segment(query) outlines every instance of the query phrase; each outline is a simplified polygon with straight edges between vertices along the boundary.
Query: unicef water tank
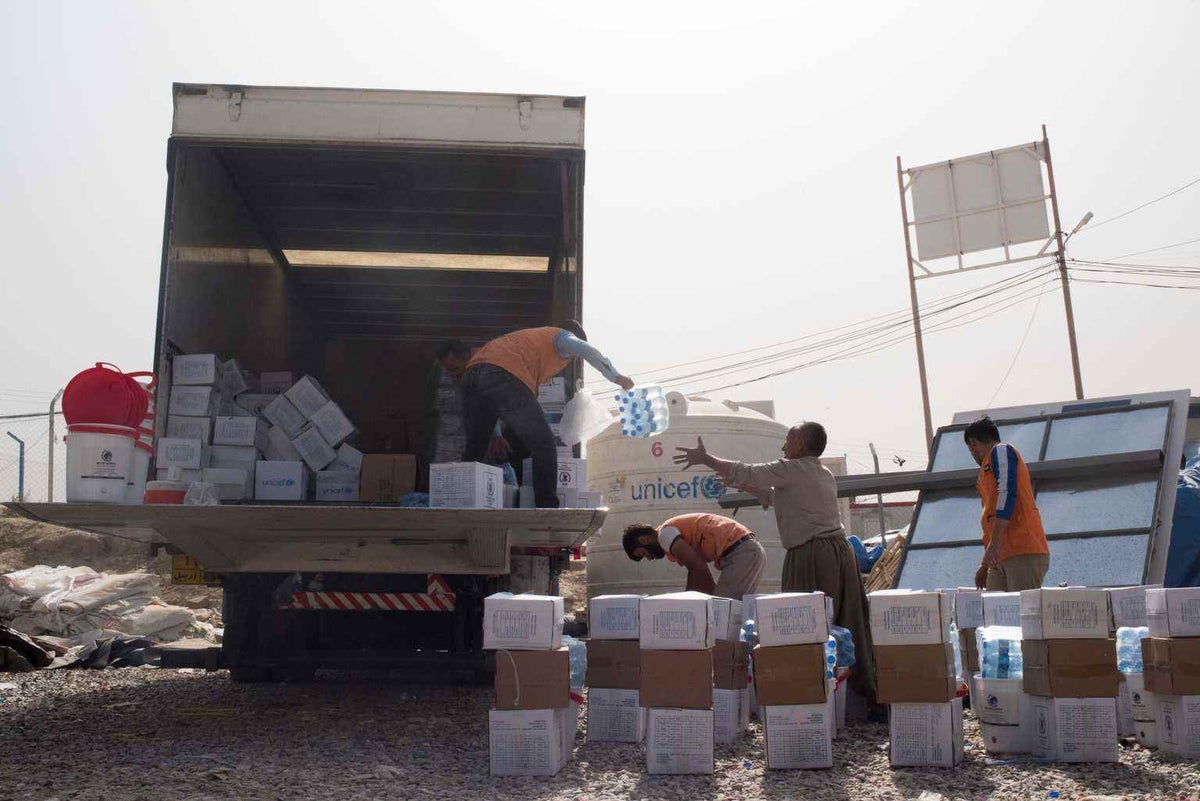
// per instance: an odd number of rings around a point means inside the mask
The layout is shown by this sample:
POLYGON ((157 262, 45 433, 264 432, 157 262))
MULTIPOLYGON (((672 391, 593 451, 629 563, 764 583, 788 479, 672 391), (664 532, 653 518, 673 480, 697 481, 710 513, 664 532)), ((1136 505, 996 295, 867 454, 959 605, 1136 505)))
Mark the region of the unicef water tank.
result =
MULTIPOLYGON (((708 468, 681 469, 672 462, 677 447, 694 447, 699 435, 710 452, 722 457, 751 462, 764 462, 780 458, 787 427, 765 415, 731 401, 715 401, 701 397, 686 398, 676 391, 667 394, 670 418, 667 432, 649 439, 623 437, 617 424, 590 441, 587 448, 589 490, 602 492, 609 511, 601 532, 587 542, 588 598, 605 594, 649 594, 684 590, 687 572, 678 565, 665 560, 633 562, 625 554, 620 540, 626 526, 637 521, 657 525, 676 514, 706 512, 732 516, 732 511, 720 509, 718 501, 726 489, 708 468)), ((784 553, 773 512, 756 507, 739 510, 735 519, 752 530, 766 549, 768 561, 758 592, 779 592, 784 553)))

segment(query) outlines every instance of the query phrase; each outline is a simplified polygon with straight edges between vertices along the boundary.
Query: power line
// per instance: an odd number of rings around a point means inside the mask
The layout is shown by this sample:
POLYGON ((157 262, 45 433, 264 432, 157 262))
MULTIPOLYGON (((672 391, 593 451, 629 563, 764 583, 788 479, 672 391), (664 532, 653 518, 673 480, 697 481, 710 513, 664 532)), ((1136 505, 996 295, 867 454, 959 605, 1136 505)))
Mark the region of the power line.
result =
POLYGON ((1200 238, 1195 238, 1180 242, 1130 253, 1118 256, 1106 257, 1104 259, 1110 261, 1120 259, 1130 258, 1136 256, 1160 251, 1195 243, 1200 242, 1200 238))
POLYGON ((1036 301, 1023 335, 1014 355, 999 385, 985 406, 989 408, 1002 389, 1016 364, 1030 333, 1040 305, 1040 300, 1043 294, 1038 294, 1036 301))
POLYGON ((1076 235, 1092 231, 1104 225, 1121 219, 1145 208, 1167 199, 1197 184, 1200 184, 1200 176, 1187 183, 1161 196, 1114 216, 1093 224, 1078 232, 1076 235))

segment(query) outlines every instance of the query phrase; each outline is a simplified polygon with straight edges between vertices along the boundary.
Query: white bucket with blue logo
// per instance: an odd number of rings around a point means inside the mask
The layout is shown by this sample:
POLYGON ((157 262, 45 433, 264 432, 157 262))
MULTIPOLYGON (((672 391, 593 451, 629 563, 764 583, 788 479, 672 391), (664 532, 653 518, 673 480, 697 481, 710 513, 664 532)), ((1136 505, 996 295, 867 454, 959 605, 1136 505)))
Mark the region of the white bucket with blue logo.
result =
POLYGON ((132 475, 134 444, 138 435, 136 429, 119 426, 102 424, 73 424, 68 426, 66 470, 66 500, 71 503, 93 503, 124 504, 126 496, 127 483, 132 475))

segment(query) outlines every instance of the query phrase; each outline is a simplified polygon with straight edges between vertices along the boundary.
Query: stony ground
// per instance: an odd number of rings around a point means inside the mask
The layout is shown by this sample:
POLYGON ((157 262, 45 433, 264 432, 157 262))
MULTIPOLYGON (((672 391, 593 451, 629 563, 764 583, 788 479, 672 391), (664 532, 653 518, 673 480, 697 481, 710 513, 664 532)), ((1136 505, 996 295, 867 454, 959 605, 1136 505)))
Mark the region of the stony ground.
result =
POLYGON ((968 759, 959 769, 890 769, 885 748, 886 726, 858 724, 835 744, 835 768, 821 771, 766 771, 759 725, 738 746, 718 747, 716 775, 676 777, 647 776, 640 746, 586 743, 582 715, 572 763, 554 778, 493 778, 488 775, 487 716, 489 689, 405 687, 379 675, 320 674, 317 682, 305 685, 234 685, 226 674, 130 669, 2 675, 0 713, 0 799, 258 799, 548 799, 579 800, 639 798, 687 800, 912 799, 927 791, 948 798, 1044 799, 1057 790, 1062 798, 1200 798, 1200 767, 1136 747, 1123 748, 1120 763, 1105 765, 991 764, 981 749, 977 726, 968 715, 968 759))

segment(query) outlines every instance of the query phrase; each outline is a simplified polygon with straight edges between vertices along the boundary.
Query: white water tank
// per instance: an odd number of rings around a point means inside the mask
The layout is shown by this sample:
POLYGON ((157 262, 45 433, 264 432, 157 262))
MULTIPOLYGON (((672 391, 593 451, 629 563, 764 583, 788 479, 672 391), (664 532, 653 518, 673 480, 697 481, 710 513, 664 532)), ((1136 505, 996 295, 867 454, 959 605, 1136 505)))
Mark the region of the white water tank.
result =
MULTIPOLYGON (((722 510, 716 501, 726 492, 717 477, 707 468, 680 469, 671 461, 678 447, 695 447, 698 436, 703 437, 706 448, 716 456, 750 462, 765 462, 779 458, 788 427, 761 413, 729 401, 715 401, 701 397, 686 398, 677 392, 668 393, 669 429, 662 435, 648 439, 623 437, 616 423, 587 444, 589 490, 601 492, 609 511, 601 532, 587 541, 588 598, 604 594, 651 594, 685 589, 686 570, 667 560, 633 562, 623 550, 621 540, 625 526, 638 521, 656 525, 675 515, 692 512, 707 512, 732 516, 732 510, 722 510)), ((767 566, 759 586, 759 593, 779 591, 784 551, 780 543, 774 512, 755 507, 738 510, 735 519, 753 531, 767 551, 767 566)))

